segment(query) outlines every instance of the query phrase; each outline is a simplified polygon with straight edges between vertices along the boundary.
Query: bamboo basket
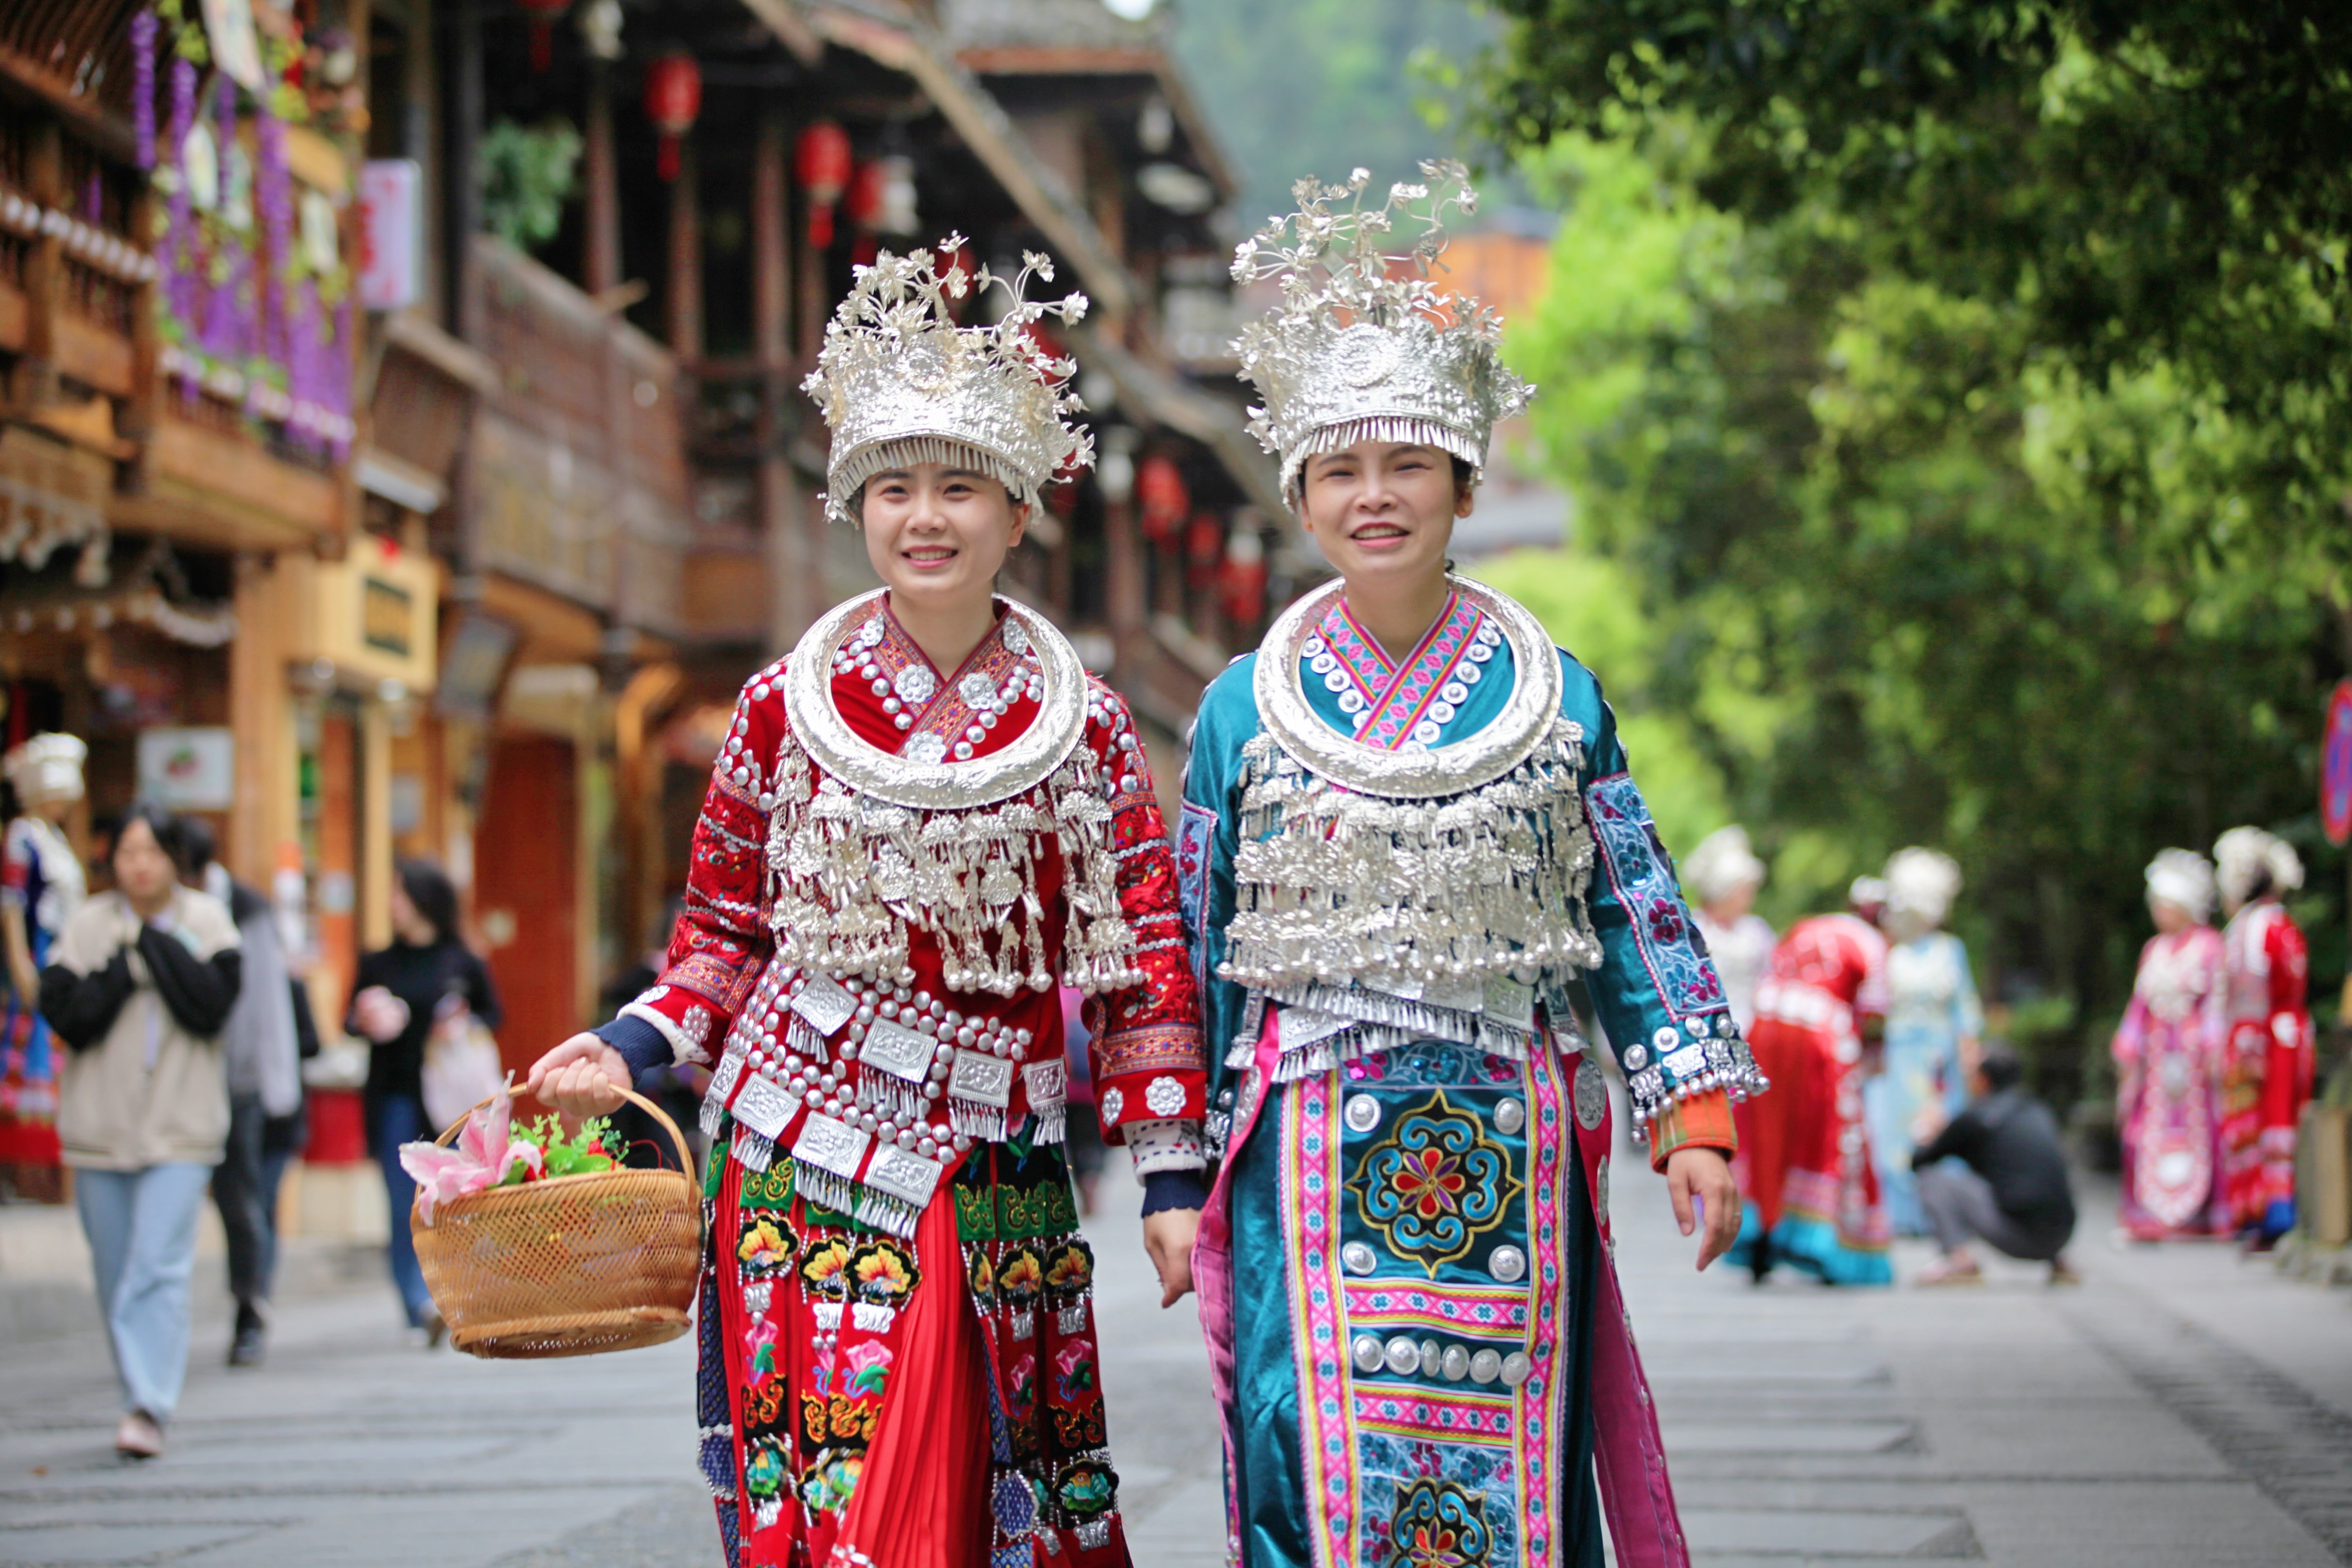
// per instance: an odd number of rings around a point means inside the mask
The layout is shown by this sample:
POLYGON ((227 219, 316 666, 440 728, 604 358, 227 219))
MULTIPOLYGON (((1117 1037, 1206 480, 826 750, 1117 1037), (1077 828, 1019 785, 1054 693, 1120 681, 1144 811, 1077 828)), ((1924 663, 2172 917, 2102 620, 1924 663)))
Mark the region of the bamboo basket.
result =
MULTIPOLYGON (((683 1171, 621 1169, 488 1189, 438 1205, 431 1226, 412 1214, 412 1233, 425 1282, 458 1350, 488 1359, 541 1359, 590 1354, 661 1343, 687 1332, 700 1266, 700 1194, 683 1171)), ((677 1150, 681 1167, 690 1171, 693 1157, 674 1121, 654 1102, 625 1089, 625 1099, 649 1111, 677 1150)), ((436 1141, 446 1146, 465 1124, 463 1118, 436 1141)))

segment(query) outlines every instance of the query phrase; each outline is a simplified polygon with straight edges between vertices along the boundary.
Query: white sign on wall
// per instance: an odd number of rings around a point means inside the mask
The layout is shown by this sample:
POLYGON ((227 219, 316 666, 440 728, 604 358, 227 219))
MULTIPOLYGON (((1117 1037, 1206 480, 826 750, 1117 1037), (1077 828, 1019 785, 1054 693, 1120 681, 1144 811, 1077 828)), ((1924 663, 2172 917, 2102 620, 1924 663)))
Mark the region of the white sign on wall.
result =
POLYGON ((235 802, 235 748, 233 733, 226 726, 152 728, 140 732, 137 753, 140 797, 171 810, 226 811, 235 802))
POLYGON ((358 292, 363 309, 393 311, 415 304, 419 298, 422 258, 422 170, 414 159, 370 160, 362 165, 359 181, 361 246, 358 292))

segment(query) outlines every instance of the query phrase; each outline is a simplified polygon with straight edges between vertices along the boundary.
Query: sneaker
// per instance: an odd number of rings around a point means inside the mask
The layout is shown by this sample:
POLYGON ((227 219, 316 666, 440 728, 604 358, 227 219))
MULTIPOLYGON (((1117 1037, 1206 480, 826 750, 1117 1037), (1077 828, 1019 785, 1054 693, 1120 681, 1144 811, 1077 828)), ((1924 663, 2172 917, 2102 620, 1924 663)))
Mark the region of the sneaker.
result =
POLYGON ((260 1365, 265 1356, 267 1318, 257 1303, 239 1303, 232 1343, 226 1363, 232 1367, 248 1367, 260 1365))
POLYGON ((425 1332, 427 1349, 437 1349, 446 1342, 448 1332, 448 1326, 445 1317, 436 1309, 430 1312, 423 1327, 425 1332))
POLYGON ((1983 1279, 1980 1268, 1973 1259, 1946 1257, 1930 1263, 1914 1277, 1912 1283, 1919 1287, 1940 1287, 1981 1284, 1983 1279))
POLYGON ((115 1439, 115 1451, 125 1459, 142 1460, 159 1457, 164 1448, 162 1426, 147 1413, 138 1409, 125 1414, 118 1428, 115 1439))

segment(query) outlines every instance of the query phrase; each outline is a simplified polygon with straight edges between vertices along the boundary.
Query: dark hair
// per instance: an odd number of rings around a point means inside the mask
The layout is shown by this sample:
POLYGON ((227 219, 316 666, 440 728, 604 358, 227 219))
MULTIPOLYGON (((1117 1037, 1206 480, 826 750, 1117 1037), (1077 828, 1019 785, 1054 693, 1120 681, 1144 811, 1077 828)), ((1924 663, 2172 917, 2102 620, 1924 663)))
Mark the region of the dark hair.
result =
POLYGON ((2024 1079, 2024 1067, 2015 1054, 2004 1044, 1990 1041, 1981 1048, 1976 1068, 1982 1077, 1989 1089, 1996 1092, 2018 1086, 2024 1079))
POLYGON ((217 856, 216 840, 210 826, 201 817, 188 816, 178 819, 183 848, 178 858, 183 876, 192 881, 199 880, 217 856))
POLYGON ((445 943, 458 940, 458 901, 457 890, 447 876, 431 860, 405 858, 398 862, 394 870, 403 891, 418 912, 435 930, 436 942, 445 943))
POLYGON ((123 813, 116 827, 108 856, 108 864, 111 867, 130 826, 142 823, 147 826, 157 846, 171 860, 184 878, 192 875, 187 870, 185 828, 181 819, 163 807, 151 802, 141 801, 133 804, 123 813))

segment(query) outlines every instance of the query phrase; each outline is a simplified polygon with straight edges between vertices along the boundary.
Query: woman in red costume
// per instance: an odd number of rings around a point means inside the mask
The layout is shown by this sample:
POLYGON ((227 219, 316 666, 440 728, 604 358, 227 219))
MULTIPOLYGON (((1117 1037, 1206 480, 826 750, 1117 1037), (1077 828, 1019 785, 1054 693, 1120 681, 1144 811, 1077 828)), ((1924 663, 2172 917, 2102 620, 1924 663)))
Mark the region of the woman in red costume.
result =
POLYGON ((1007 1562, 1114 1568, 1128 1562, 1107 1446, 1085 1244, 1062 1151, 1067 1100, 1059 984, 1083 992, 1106 1140, 1129 1146, 1147 1185, 1145 1241, 1171 1293, 1181 1289, 1198 1215, 1204 1073, 1195 984, 1181 940, 1173 868, 1144 752, 1127 710, 1044 618, 992 595, 993 579, 1054 471, 1091 456, 1037 321, 1083 310, 1082 296, 1045 308, 1019 297, 992 328, 954 324, 971 277, 921 251, 862 268, 809 383, 831 425, 830 510, 860 531, 884 589, 839 605, 745 687, 705 801, 682 913, 659 981, 601 1030, 569 1040, 533 1067, 532 1090, 573 1114, 610 1110, 612 1082, 672 1061, 710 1061, 709 1265, 699 1310, 702 1457, 730 1568, 996 1568, 1007 1562))
POLYGON ((1739 1240, 1728 1256, 1761 1281, 1776 1264, 1790 1264, 1832 1284, 1881 1285, 1892 1283, 1888 1226, 1871 1158, 1861 1099, 1867 1043, 1878 1039, 1885 1015, 1887 942, 1874 921, 1886 893, 1875 878, 1858 879, 1851 895, 1855 911, 1799 921, 1774 949, 1766 976, 1758 986, 1750 1047, 1775 1092, 1735 1107, 1740 1152, 1735 1163, 1746 1201, 1739 1240))
POLYGON ((2257 1247, 2268 1247, 2294 1225, 2294 1147, 2302 1108, 2312 1093, 2316 1066, 2315 1038, 2307 1003, 2308 961, 2305 939, 2282 900, 2303 883, 2303 866, 2291 846, 2258 827, 2243 826, 2225 832, 2215 845, 2216 881, 2228 922, 2222 934, 2227 1036, 2221 1068, 2223 1180, 2233 1227, 2257 1247))

